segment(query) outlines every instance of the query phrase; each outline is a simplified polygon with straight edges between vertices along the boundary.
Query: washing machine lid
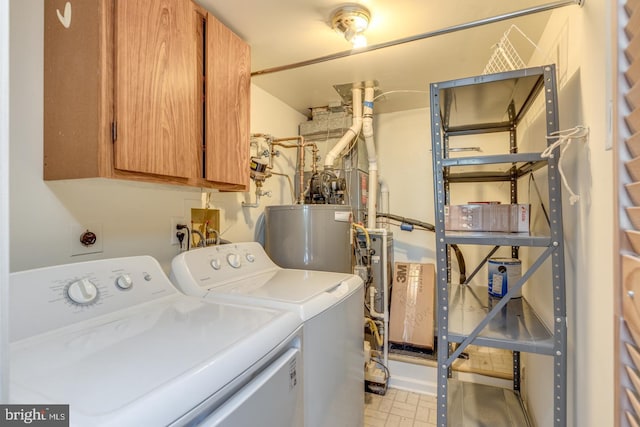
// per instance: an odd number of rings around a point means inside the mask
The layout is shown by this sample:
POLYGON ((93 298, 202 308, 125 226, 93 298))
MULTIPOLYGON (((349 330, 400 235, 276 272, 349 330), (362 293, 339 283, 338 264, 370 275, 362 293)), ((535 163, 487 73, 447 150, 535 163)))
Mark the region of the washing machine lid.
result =
POLYGON ((359 289, 362 285, 362 280, 358 277, 350 274, 307 270, 285 269, 274 270, 223 284, 217 284, 207 288, 206 298, 222 298, 238 302, 260 305, 297 311, 303 321, 311 318, 347 298, 359 289))
POLYGON ((172 260, 171 279, 176 287, 186 294, 214 299, 220 299, 297 311, 304 322, 350 296, 363 286, 362 278, 351 274, 309 270, 284 269, 273 263, 259 243, 255 242, 241 242, 232 244, 202 248, 181 253, 172 260))
POLYGON ((224 284, 219 284, 207 287, 208 292, 239 294, 253 298, 265 298, 298 304, 302 304, 317 296, 338 286, 344 281, 348 279, 351 275, 343 273, 323 272, 310 270, 276 269, 276 270, 224 284))
POLYGON ((288 339, 300 327, 300 320, 295 313, 229 304, 219 304, 175 294, 150 303, 106 315, 11 343, 10 394, 12 403, 45 404, 70 404, 71 425, 167 425, 224 387, 288 339))

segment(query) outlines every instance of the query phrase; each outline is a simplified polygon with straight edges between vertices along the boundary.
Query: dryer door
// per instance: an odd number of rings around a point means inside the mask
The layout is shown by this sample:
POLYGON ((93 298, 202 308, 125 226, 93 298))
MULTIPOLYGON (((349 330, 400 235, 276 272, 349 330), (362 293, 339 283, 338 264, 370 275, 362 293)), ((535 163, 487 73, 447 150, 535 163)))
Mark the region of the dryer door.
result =
POLYGON ((230 427, 245 426, 288 427, 298 427, 303 425, 303 402, 301 378, 301 356, 299 348, 291 348, 267 367, 223 405, 200 423, 200 426, 230 427))

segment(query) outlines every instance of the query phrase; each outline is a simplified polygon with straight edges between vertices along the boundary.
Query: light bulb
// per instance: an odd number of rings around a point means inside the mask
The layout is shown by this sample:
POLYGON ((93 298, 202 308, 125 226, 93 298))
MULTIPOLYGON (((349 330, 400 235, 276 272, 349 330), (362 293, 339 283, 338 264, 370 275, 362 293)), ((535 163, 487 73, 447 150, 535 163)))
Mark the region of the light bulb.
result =
POLYGON ((358 34, 353 28, 349 27, 344 31, 344 37, 348 42, 352 42, 353 43, 354 38, 357 37, 358 34))
POLYGON ((353 46, 354 49, 366 47, 367 45, 367 41, 366 37, 362 34, 356 34, 356 35, 352 37, 351 42, 353 46))
POLYGON ((362 32, 368 28, 369 20, 368 16, 363 15, 359 15, 357 14, 352 17, 350 24, 350 26, 356 30, 356 32, 362 32))

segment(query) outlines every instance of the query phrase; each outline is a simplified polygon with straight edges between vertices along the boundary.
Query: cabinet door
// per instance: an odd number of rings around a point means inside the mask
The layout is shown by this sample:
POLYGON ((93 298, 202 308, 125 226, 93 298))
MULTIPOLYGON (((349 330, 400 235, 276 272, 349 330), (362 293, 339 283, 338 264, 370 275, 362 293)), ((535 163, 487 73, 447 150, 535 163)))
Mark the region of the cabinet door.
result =
POLYGON ((117 127, 114 148, 114 167, 121 170, 188 178, 202 176, 201 159, 202 147, 200 127, 201 123, 201 97, 198 93, 198 85, 202 72, 198 67, 197 39, 198 35, 196 14, 192 2, 188 0, 117 0, 115 6, 115 109, 117 127))
POLYGON ((206 65, 207 87, 206 91, 205 180, 238 185, 249 189, 249 152, 250 49, 248 45, 213 16, 208 13, 207 26, 206 65))
POLYGON ((107 1, 89 0, 74 2, 73 7, 64 0, 44 1, 44 103, 43 120, 44 180, 51 180, 101 176, 105 168, 101 162, 104 144, 109 142, 109 155, 111 151, 109 131, 112 120, 110 72, 105 63, 110 56, 103 35, 111 23, 110 8, 107 1), (103 108, 107 103, 110 108, 103 108))

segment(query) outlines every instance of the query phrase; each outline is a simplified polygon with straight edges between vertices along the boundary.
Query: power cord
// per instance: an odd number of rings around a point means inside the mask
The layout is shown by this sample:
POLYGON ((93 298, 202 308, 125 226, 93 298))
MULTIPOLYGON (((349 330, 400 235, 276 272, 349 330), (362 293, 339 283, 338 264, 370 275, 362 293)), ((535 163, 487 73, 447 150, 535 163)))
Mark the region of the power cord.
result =
POLYGON ((176 236, 179 241, 180 245, 180 249, 182 250, 183 241, 185 236, 184 230, 186 229, 186 235, 190 237, 187 238, 187 251, 191 250, 190 249, 190 240, 191 233, 187 225, 181 224, 179 224, 175 226, 178 231, 177 230, 176 236))
POLYGON ((178 239, 180 248, 180 251, 182 251, 183 247, 183 243, 185 235, 186 234, 182 231, 177 231, 176 234, 176 238, 178 239))

